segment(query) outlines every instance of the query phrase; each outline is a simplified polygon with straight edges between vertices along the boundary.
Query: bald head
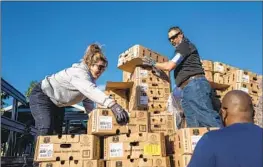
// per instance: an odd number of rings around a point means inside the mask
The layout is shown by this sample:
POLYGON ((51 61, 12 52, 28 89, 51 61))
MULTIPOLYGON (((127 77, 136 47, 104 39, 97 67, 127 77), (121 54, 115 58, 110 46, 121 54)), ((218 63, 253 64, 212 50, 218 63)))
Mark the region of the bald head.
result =
POLYGON ((253 118, 254 112, 253 106, 251 98, 248 94, 243 91, 239 90, 234 90, 229 92, 223 97, 221 109, 222 111, 223 121, 228 125, 235 123, 249 122, 253 122, 253 118))

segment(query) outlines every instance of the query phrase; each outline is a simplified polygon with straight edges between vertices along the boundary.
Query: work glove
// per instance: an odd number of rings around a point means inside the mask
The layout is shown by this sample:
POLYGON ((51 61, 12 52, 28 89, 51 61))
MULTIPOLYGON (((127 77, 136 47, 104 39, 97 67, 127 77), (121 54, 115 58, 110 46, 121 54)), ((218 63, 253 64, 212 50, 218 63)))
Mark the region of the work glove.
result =
POLYGON ((146 56, 142 58, 142 66, 147 66, 154 67, 156 63, 155 60, 154 60, 150 57, 148 56, 146 56))
POLYGON ((110 107, 110 108, 114 114, 115 117, 118 124, 123 125, 127 124, 129 120, 129 118, 128 114, 119 104, 115 103, 114 105, 110 107))
POLYGON ((159 69, 153 66, 152 69, 153 74, 159 77, 161 77, 161 74, 164 72, 159 69))

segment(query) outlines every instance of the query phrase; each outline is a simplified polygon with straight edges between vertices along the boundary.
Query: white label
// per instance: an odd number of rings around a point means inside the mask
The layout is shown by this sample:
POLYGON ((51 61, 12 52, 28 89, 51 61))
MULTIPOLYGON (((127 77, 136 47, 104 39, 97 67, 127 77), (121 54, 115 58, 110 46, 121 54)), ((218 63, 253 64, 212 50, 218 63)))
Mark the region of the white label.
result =
POLYGON ((108 156, 113 157, 122 157, 123 155, 123 143, 110 143, 110 146, 109 151, 110 155, 108 156))
POLYGON ((146 70, 141 69, 139 74, 140 76, 138 77, 147 77, 148 75, 148 71, 146 70))
POLYGON ((121 56, 118 60, 118 66, 123 64, 123 57, 121 56))
POLYGON ((249 83, 249 75, 243 75, 242 79, 243 81, 244 82, 249 83))
POLYGON ((40 144, 39 149, 39 158, 52 158, 53 154, 53 144, 40 144))
POLYGON ((143 82, 140 86, 140 90, 143 91, 147 92, 148 88, 148 84, 143 84, 143 82))
POLYGON ((216 67, 216 71, 223 72, 224 72, 224 67, 220 65, 217 65, 216 67))
POLYGON ((243 92, 249 93, 248 88, 241 87, 240 90, 245 91, 243 92))
POLYGON ((146 105, 145 104, 147 105, 148 103, 148 96, 140 96, 140 104, 146 105))
POLYGON ((99 123, 99 129, 108 130, 112 130, 112 117, 110 116, 99 116, 99 121, 98 119, 99 123))
POLYGON ((192 150, 194 150, 196 145, 202 136, 191 136, 192 146, 192 150))

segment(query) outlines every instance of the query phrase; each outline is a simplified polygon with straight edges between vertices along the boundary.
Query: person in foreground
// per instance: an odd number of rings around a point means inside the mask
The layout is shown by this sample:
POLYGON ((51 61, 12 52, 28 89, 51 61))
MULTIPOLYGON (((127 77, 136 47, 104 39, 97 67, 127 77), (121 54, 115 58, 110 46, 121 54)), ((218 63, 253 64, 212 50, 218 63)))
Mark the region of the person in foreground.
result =
POLYGON ((157 63, 149 57, 145 57, 143 60, 143 65, 150 66, 162 70, 169 71, 174 70, 174 76, 176 84, 182 91, 182 101, 181 103, 186 120, 187 127, 222 127, 222 122, 218 113, 218 112, 213 109, 212 98, 212 90, 209 82, 205 77, 204 72, 198 51, 194 44, 189 41, 185 36, 182 30, 178 27, 173 27, 168 30, 168 38, 170 42, 176 49, 174 56, 170 61, 161 63, 157 63))
POLYGON ((246 93, 240 90, 234 90, 227 93, 224 97, 222 103, 221 110, 221 114, 224 126, 224 128, 206 133, 199 141, 196 146, 190 162, 187 167, 263 167, 263 129, 253 123, 254 111, 252 103, 250 96, 246 93))
POLYGON ((73 105, 82 102, 85 109, 88 114, 93 110, 94 106, 94 102, 109 108, 112 110, 115 116, 118 123, 122 125, 127 123, 129 119, 128 113, 118 104, 112 99, 105 94, 97 87, 95 82, 105 70, 108 64, 108 62, 101 49, 99 45, 95 44, 91 44, 87 49, 81 62, 73 64, 72 67, 63 70, 50 76, 48 76, 35 86, 32 91, 29 98, 29 102, 31 111, 35 121, 36 127, 38 131, 38 135, 43 135, 62 134, 62 127, 64 119, 64 107, 73 105))

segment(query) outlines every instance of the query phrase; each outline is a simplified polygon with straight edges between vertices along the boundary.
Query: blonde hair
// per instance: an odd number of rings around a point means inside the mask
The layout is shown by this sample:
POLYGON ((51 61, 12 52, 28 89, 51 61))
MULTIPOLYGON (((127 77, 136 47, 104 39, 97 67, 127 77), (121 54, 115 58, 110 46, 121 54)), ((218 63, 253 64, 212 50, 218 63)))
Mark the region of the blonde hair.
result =
POLYGON ((99 61, 103 61, 106 65, 107 67, 108 63, 107 58, 105 57, 101 47, 99 44, 94 43, 90 45, 89 45, 86 50, 82 60, 88 67, 89 68, 94 64, 98 62, 99 61))

